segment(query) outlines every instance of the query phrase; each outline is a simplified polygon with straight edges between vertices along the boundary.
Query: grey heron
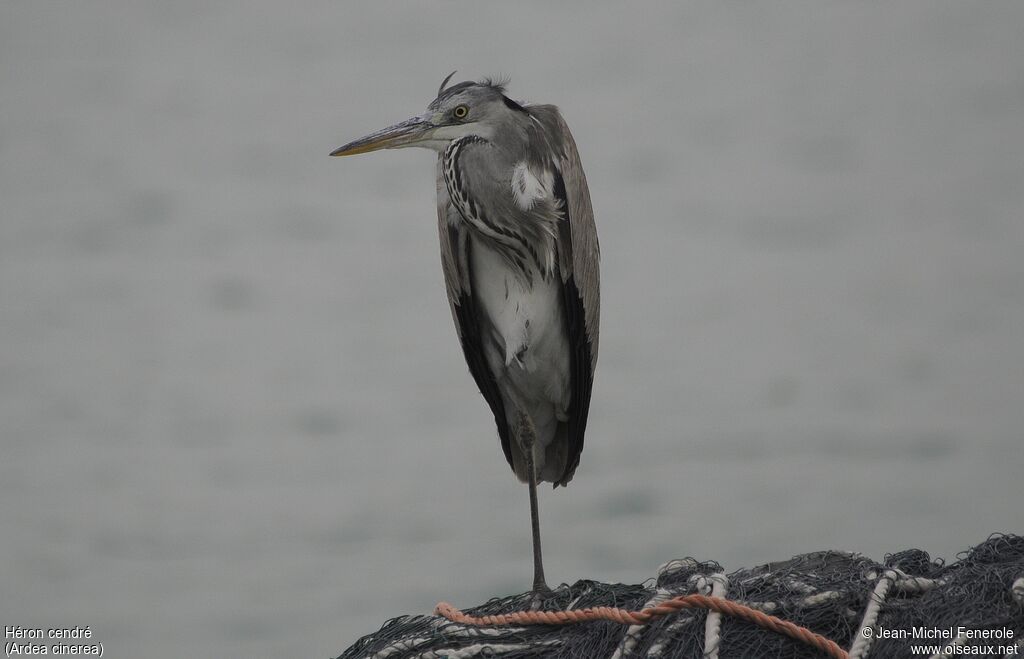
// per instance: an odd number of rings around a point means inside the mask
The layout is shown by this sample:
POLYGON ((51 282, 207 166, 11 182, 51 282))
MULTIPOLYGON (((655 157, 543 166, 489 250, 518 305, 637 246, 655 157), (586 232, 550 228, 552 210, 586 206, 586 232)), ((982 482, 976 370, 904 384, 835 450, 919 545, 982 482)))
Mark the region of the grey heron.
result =
POLYGON ((598 349, 599 303, 599 248, 589 191, 574 139, 558 109, 554 105, 523 104, 506 97, 504 84, 488 80, 447 85, 454 72, 443 81, 437 95, 424 113, 349 143, 330 153, 334 157, 385 149, 421 146, 437 152, 437 208, 441 258, 450 307, 468 368, 493 414, 504 455, 519 481, 528 482, 534 557, 534 592, 546 592, 540 541, 537 482, 566 486, 574 476, 583 446, 598 349))

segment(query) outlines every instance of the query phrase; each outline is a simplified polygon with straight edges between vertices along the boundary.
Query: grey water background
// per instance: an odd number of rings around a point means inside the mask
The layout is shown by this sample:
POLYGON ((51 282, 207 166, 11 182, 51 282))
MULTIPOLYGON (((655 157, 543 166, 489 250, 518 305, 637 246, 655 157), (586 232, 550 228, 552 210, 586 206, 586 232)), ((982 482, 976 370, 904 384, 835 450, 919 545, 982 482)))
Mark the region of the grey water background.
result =
POLYGON ((509 74, 513 98, 560 104, 578 140, 590 182, 603 248, 602 341, 586 450, 570 488, 540 493, 548 579, 640 582, 671 558, 717 559, 729 570, 826 547, 882 555, 916 546, 948 559, 996 531, 1024 531, 1024 10, 1017 3, 524 3, 11 2, 0 8, 0 625, 89 625, 111 657, 331 656, 394 614, 427 612, 441 598, 463 606, 528 588, 531 566, 527 495, 503 460, 488 410, 465 369, 445 301, 436 245, 433 154, 410 149, 332 161, 326 153, 349 139, 422 111, 449 70, 459 79, 509 74))

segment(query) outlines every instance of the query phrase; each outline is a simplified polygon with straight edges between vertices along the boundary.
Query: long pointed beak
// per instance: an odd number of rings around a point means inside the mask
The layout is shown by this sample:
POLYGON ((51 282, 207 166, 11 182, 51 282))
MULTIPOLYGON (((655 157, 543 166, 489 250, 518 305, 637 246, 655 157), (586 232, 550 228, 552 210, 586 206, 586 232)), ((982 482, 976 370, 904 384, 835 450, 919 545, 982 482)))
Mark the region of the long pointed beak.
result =
POLYGON ((381 149, 398 148, 411 145, 425 138, 434 127, 425 115, 415 117, 378 131, 344 145, 331 152, 330 156, 345 156, 365 153, 381 149))

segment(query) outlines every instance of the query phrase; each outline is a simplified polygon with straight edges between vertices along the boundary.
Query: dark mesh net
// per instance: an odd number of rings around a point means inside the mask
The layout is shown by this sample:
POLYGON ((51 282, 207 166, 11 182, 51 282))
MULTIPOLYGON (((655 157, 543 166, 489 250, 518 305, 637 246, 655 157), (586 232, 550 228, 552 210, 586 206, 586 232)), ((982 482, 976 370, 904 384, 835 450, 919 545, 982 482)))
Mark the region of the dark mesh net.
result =
MULTIPOLYGON (((638 610, 676 596, 698 593, 723 597, 822 634, 850 652, 850 657, 915 657, 913 646, 926 646, 915 655, 928 657, 943 646, 956 645, 946 656, 1024 656, 1024 537, 996 534, 947 565, 916 549, 888 555, 882 564, 854 554, 830 551, 800 555, 789 560, 724 574, 719 564, 688 559, 672 561, 661 568, 657 580, 639 586, 583 581, 559 589, 540 606, 546 610, 574 610, 602 606, 638 610)), ((816 648, 742 620, 701 610, 685 610, 636 627, 605 620, 559 626, 505 626, 477 627, 452 622, 437 616, 402 616, 389 621, 376 633, 364 636, 338 658, 543 657, 587 658, 610 657, 770 657, 809 658, 823 656, 816 648)), ((531 608, 531 596, 526 594, 492 600, 465 612, 477 615, 509 613, 531 608)))

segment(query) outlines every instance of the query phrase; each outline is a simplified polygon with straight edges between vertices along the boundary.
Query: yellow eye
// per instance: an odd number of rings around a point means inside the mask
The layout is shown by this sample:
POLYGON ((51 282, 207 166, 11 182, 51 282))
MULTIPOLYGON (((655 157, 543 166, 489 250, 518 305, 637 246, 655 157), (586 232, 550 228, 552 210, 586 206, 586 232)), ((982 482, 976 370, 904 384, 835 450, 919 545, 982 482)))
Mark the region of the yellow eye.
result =
POLYGON ((458 119, 464 119, 468 114, 469 110, 467 106, 463 105, 460 105, 453 109, 453 116, 458 119))

